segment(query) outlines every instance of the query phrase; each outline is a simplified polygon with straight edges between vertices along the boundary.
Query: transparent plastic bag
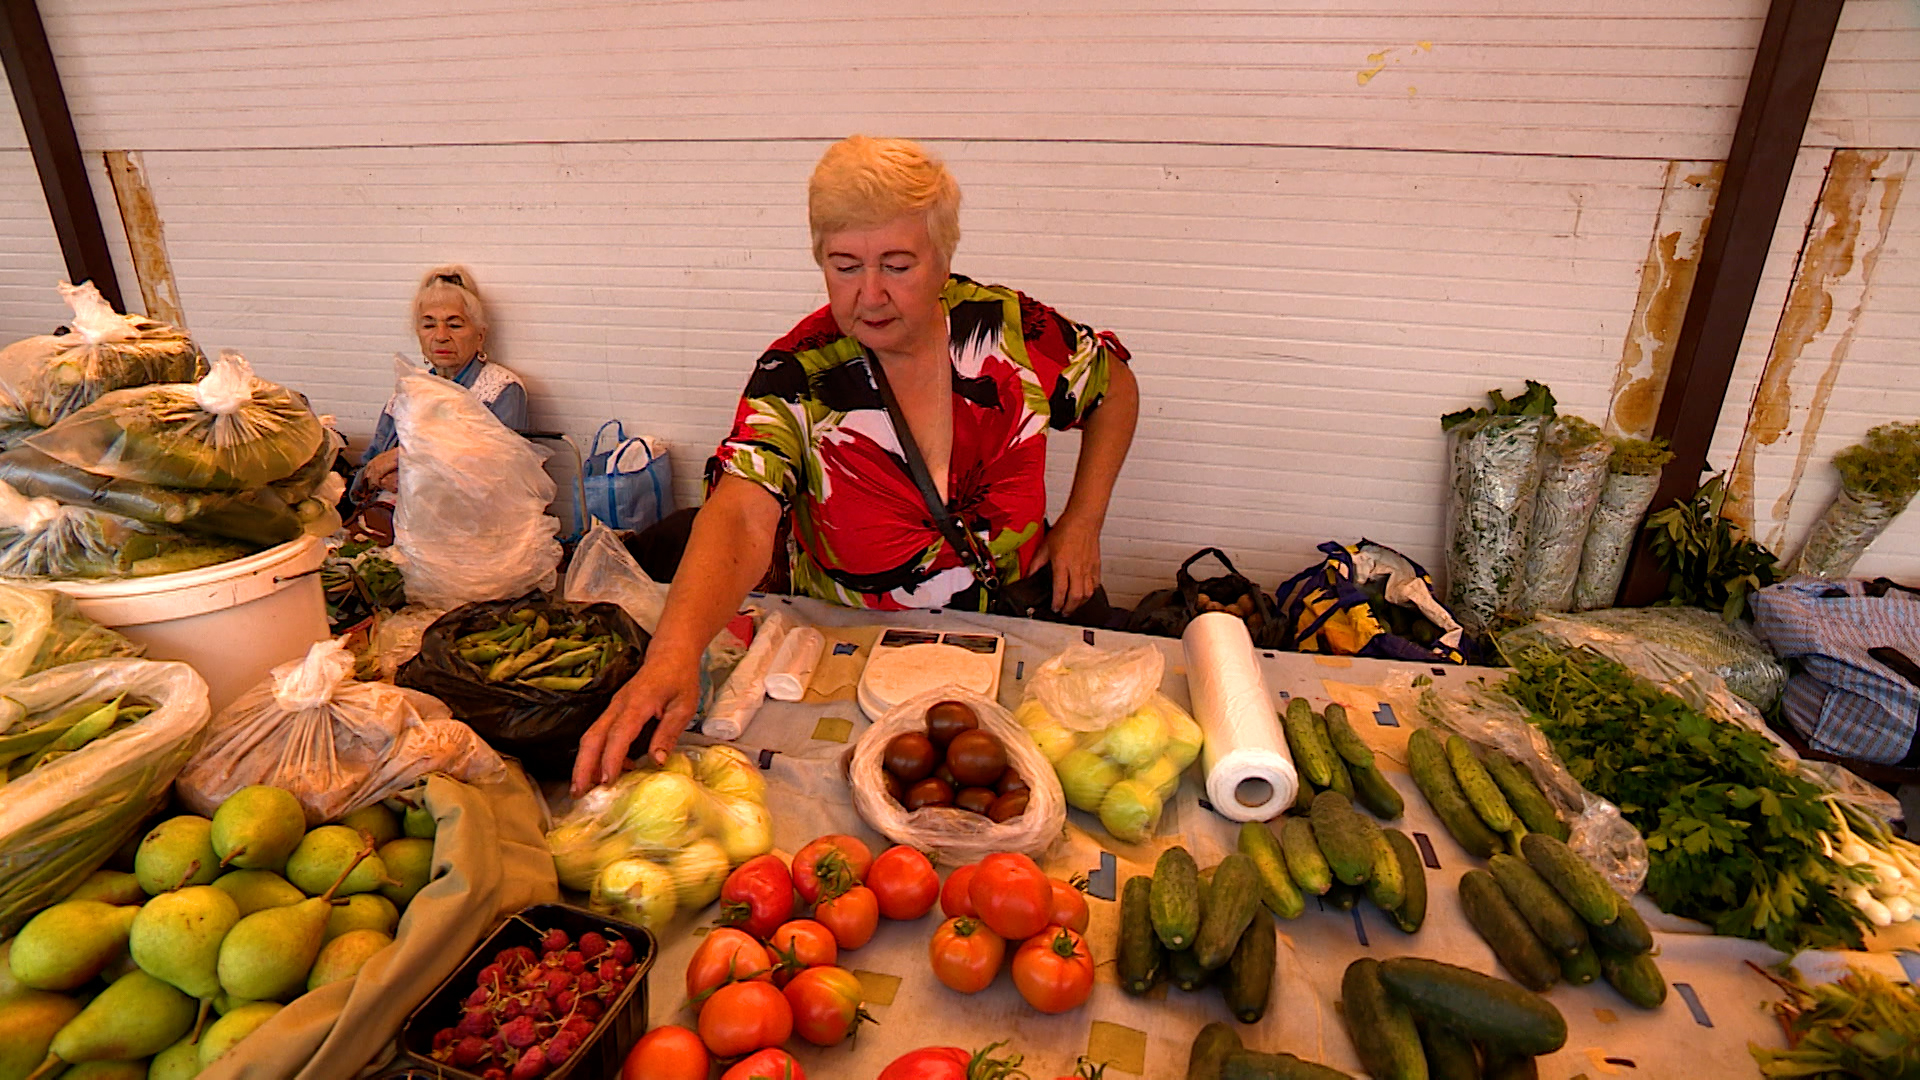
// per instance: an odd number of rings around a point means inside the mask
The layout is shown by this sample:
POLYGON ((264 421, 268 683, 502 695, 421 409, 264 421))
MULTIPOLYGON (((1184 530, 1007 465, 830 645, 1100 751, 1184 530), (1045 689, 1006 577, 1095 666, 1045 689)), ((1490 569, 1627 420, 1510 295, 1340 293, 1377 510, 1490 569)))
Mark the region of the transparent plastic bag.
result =
POLYGON ((1415 715, 1441 730, 1459 734, 1479 746, 1505 753, 1529 772, 1570 830, 1569 846, 1595 866, 1624 895, 1630 897, 1642 888, 1648 869, 1648 851, 1643 837, 1614 805, 1584 789, 1567 770, 1544 734, 1528 720, 1528 713, 1509 698, 1477 682, 1412 686, 1412 674, 1395 674, 1383 686, 1383 696, 1412 704, 1415 715))
POLYGON ((205 371, 200 352, 184 331, 142 316, 118 314, 109 306, 90 282, 75 286, 61 283, 58 290, 73 312, 66 333, 26 338, 0 351, 0 448, 52 425, 112 391, 146 384, 192 382, 205 371))
POLYGON ((1831 578, 1849 577, 1855 563, 1906 507, 1907 500, 1888 501, 1850 491, 1843 487, 1816 522, 1799 552, 1785 572, 1785 576, 1808 575, 1831 578))
POLYGON ((1588 531, 1607 480, 1612 446, 1591 424, 1576 417, 1561 416, 1548 427, 1543 446, 1543 466, 1531 528, 1525 578, 1519 606, 1520 614, 1566 611, 1572 607, 1588 531))
POLYGON ((213 565, 254 553, 254 548, 236 542, 190 536, 178 531, 79 506, 67 506, 46 498, 28 499, 0 481, 0 576, 12 578, 62 580, 150 576, 213 565))
POLYGON ((294 474, 326 445, 326 431, 302 397, 257 377, 241 354, 223 350, 205 378, 193 383, 160 384, 113 391, 26 442, 55 459, 97 475, 177 488, 229 491, 260 488, 294 474))
POLYGON ((106 659, 68 665, 24 678, 5 687, 2 733, 27 717, 57 712, 75 704, 125 694, 154 703, 153 711, 127 728, 94 741, 7 784, 0 800, 0 939, 13 934, 33 913, 65 896, 139 830, 147 818, 165 805, 172 782, 203 739, 209 714, 206 683, 188 664, 130 659, 106 659))
POLYGON ((1042 701, 1058 722, 1075 731, 1100 731, 1116 720, 1135 712, 1158 690, 1164 673, 1165 657, 1155 646, 1142 645, 1123 650, 1107 650, 1076 643, 1039 665, 1028 683, 1027 694, 1042 701))
POLYGON ((957 866, 973 862, 993 852, 1022 852, 1040 860, 1063 832, 1067 804, 1050 762, 1011 715, 995 701, 953 685, 923 693, 897 705, 864 733, 854 747, 848 771, 855 809, 867 823, 893 841, 925 851, 935 862, 957 866), (1030 796, 1025 812, 999 824, 980 814, 952 807, 927 807, 910 812, 887 795, 881 769, 886 743, 902 732, 925 729, 927 709, 934 703, 948 700, 963 702, 974 710, 982 729, 998 737, 1007 752, 1008 766, 1028 781, 1030 796))
POLYGON ((392 409, 400 443, 398 500, 394 516, 395 543, 410 599, 450 609, 466 603, 504 599, 553 588, 561 555, 557 520, 545 513, 557 490, 543 468, 543 457, 520 436, 507 428, 464 387, 417 368, 396 356, 397 390, 392 409))
MULTIPOLYGON (((1693 607, 1660 606, 1644 608, 1611 608, 1561 617, 1571 623, 1611 630, 1680 653, 1698 670, 1719 676, 1730 690, 1763 712, 1773 707, 1785 690, 1789 671, 1744 623, 1728 624, 1716 614, 1693 607)), ((1676 663, 1666 677, 1680 677, 1680 663, 1676 663)))
POLYGON ((1581 611, 1612 607, 1625 571, 1627 557, 1660 481, 1660 475, 1612 472, 1607 477, 1593 514, 1581 556, 1579 574, 1575 589, 1573 609, 1581 611))
POLYGON ((81 614, 72 598, 56 590, 0 582, 0 684, 65 664, 114 657, 139 657, 145 650, 117 632, 96 623, 81 614))
POLYGON ((332 821, 407 788, 435 771, 472 784, 500 779, 505 766, 496 752, 431 696, 385 684, 353 681, 353 656, 336 640, 316 642, 302 659, 276 666, 267 678, 222 710, 209 727, 206 743, 178 778, 176 789, 183 802, 196 813, 210 816, 223 800, 240 788, 260 783, 287 789, 300 800, 310 826, 332 821))
POLYGON ((1449 430, 1450 486, 1446 511, 1448 606, 1470 632, 1478 632, 1515 607, 1522 585, 1539 481, 1538 452, 1548 421, 1544 416, 1486 416, 1465 421, 1449 430))
POLYGON ((1105 728, 1091 731, 1075 731, 1049 710, 1044 701, 1030 693, 1013 715, 1049 763, 1069 806, 1097 815, 1106 832, 1125 843, 1141 843, 1155 835, 1166 803, 1178 789, 1180 780, 1199 756, 1205 740, 1199 723, 1175 702, 1155 690, 1134 711, 1117 718, 1105 728))

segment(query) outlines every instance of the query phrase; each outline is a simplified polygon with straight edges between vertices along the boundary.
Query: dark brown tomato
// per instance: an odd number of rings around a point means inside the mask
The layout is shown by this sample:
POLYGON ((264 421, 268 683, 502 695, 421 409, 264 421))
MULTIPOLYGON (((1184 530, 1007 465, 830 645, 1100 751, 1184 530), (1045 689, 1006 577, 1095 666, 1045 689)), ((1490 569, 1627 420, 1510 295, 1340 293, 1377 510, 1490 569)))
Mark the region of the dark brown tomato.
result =
POLYGON ((976 730, 960 733, 948 746, 946 764, 960 785, 990 787, 997 783, 1006 770, 1007 756, 1004 747, 997 738, 990 733, 976 730))
POLYGON ((1021 791, 1002 795, 996 798, 988 809, 987 816, 996 823, 1006 822, 1023 814, 1028 804, 1029 792, 1021 791))
POLYGON ((954 797, 953 805, 958 808, 984 815, 998 796, 993 789, 982 787, 969 787, 960 790, 954 797))
POLYGON ((964 785, 959 784, 946 763, 943 760, 933 773, 933 777, 939 779, 956 789, 964 785))
POLYGON ((954 737, 965 731, 978 729, 979 723, 978 717, 972 707, 960 701, 941 701, 928 708, 926 721, 928 735, 937 746, 946 747, 954 737))
POLYGON ((1022 776, 1012 768, 1008 768, 995 787, 996 792, 1001 795, 1029 791, 1029 786, 1022 776))
POLYGON ((882 775, 886 793, 895 802, 904 806, 906 794, 906 787, 899 778, 891 772, 883 769, 882 775))
POLYGON ((939 755, 928 736, 919 732, 908 731, 895 736, 886 743, 883 758, 885 769, 900 779, 904 784, 911 785, 929 777, 939 762, 939 755))
POLYGON ((951 786, 936 778, 930 777, 913 785, 908 789, 906 799, 903 805, 910 811, 928 807, 953 805, 953 790, 951 786))

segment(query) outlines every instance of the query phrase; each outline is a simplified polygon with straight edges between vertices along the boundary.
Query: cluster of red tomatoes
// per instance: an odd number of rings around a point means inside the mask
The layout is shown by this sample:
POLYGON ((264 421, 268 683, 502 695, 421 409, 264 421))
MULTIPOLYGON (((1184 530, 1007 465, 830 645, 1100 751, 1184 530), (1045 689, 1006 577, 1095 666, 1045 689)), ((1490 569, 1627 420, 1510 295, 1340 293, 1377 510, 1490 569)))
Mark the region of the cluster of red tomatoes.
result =
POLYGON ((935 932, 929 948, 933 972, 944 985, 964 993, 975 993, 992 984, 1001 967, 1010 943, 1016 943, 1011 967, 1014 984, 1026 1003, 1043 1013, 1059 1013, 1078 1007, 1088 999, 1093 983, 1094 963, 1084 937, 1091 916, 1083 893, 1070 883, 1049 877, 1026 855, 1001 853, 952 871, 940 891, 940 905, 947 919, 935 932))

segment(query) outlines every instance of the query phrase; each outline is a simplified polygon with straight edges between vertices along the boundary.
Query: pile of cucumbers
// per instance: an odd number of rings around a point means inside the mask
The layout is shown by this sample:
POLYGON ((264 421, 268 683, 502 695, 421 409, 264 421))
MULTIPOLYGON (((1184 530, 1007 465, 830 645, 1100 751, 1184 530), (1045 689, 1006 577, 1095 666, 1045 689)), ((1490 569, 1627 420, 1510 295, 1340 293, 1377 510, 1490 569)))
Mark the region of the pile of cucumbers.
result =
POLYGON ((1448 734, 1444 740, 1431 728, 1414 729, 1408 741, 1408 766, 1417 786, 1453 838, 1475 857, 1486 858, 1502 851, 1517 851, 1522 837, 1535 832, 1563 841, 1570 835, 1553 806, 1525 768, 1503 752, 1489 748, 1482 756, 1471 742, 1459 734, 1448 734))
POLYGON ((1205 1026, 1197 1036, 1190 1051, 1187 1080, 1351 1080, 1347 1073, 1284 1053, 1269 1053, 1245 1048, 1237 1032, 1228 1024, 1214 1022, 1205 1026))
POLYGON ((1268 1008, 1277 960, 1277 926, 1263 902, 1263 874, 1252 857, 1237 851, 1203 874, 1186 848, 1174 846, 1161 853, 1152 875, 1138 875, 1124 882, 1121 897, 1120 936, 1117 949, 1119 984, 1129 994, 1144 995, 1164 978, 1184 990, 1195 991, 1210 983, 1217 984, 1230 1011, 1240 1023, 1258 1023, 1268 1008))
POLYGON ((487 683, 513 682, 557 692, 576 692, 588 686, 601 669, 611 664, 625 643, 614 633, 596 633, 591 623, 580 618, 551 626, 546 615, 527 607, 506 613, 495 626, 466 633, 454 641, 454 653, 487 683))
POLYGON ((1366 1072, 1375 1080, 1514 1080, 1538 1077, 1534 1058, 1558 1051, 1568 1039, 1565 1018, 1550 1002, 1535 993, 1501 979, 1450 964, 1418 957, 1396 957, 1381 961, 1365 957, 1350 964, 1343 975, 1341 1008, 1350 1037, 1366 1072))
POLYGON ((1523 986, 1542 993, 1562 979, 1573 985, 1586 985, 1601 977, 1632 1003, 1646 1009, 1658 1008, 1666 999, 1667 985, 1652 956, 1653 939, 1647 926, 1629 901, 1619 896, 1593 867, 1561 841, 1539 832, 1530 832, 1519 843, 1520 855, 1494 854, 1487 870, 1471 869, 1459 882, 1459 896, 1469 921, 1493 949, 1503 967, 1523 986))
POLYGON ((1377 768, 1373 752, 1352 728, 1343 706, 1330 703, 1323 712, 1315 712, 1304 698, 1292 697, 1280 721, 1298 774, 1305 788, 1297 804, 1306 806, 1319 791, 1334 790, 1386 821, 1397 820, 1403 813, 1405 800, 1377 768))

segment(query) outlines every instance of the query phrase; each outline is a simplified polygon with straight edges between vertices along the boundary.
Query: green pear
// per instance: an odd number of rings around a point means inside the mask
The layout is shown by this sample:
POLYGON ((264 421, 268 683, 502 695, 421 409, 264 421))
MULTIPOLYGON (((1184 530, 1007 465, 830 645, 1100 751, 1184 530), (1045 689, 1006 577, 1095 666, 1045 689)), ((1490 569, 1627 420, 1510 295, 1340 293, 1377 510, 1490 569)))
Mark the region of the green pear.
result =
POLYGON ((431 810, 422 805, 408 808, 403 816, 402 829, 404 836, 412 838, 434 838, 437 828, 437 822, 431 810))
POLYGON ((212 887, 224 891, 233 898, 242 917, 264 908, 283 906, 299 902, 307 896, 276 872, 265 870, 234 870, 222 875, 212 883, 212 887))
POLYGON ((42 1065, 54 1036, 82 1010, 81 1003, 62 994, 23 988, 0 999, 0 1080, 21 1080, 42 1065))
POLYGON ((212 823, 209 819, 191 815, 180 815, 162 822, 145 836, 136 853, 134 871, 141 886, 150 896, 183 886, 210 884, 220 873, 219 861, 211 842, 212 823))
POLYGON ((213 999, 221 990, 216 968, 222 940, 241 918, 236 901, 226 892, 210 885, 189 887, 155 897, 140 909, 130 932, 129 951, 141 969, 197 999, 213 999))
POLYGON ((213 1011, 218 1015, 223 1016, 237 1008, 255 1003, 249 1000, 234 998, 223 990, 215 999, 213 1011))
POLYGON ((109 985, 57 1033, 50 1047, 50 1056, 37 1075, 49 1075, 54 1064, 109 1060, 130 1060, 148 1058, 181 1039, 194 1025, 198 1009, 193 999, 147 972, 136 970, 109 985))
POLYGON ((310 991, 332 982, 353 978, 368 960, 394 940, 388 935, 371 930, 355 930, 342 935, 324 944, 308 977, 306 989, 310 991))
POLYGON ((199 1042, 188 1037, 177 1042, 155 1056, 148 1065, 147 1080, 190 1080, 203 1069, 198 1058, 199 1042))
POLYGON ((10 955, 12 944, 12 939, 0 940, 0 999, 4 999, 18 991, 29 988, 14 977, 11 970, 10 955))
POLYGON ((432 840, 421 838, 400 838, 381 845, 378 853, 389 880, 379 886, 379 893, 400 908, 405 908, 419 891, 427 885, 431 878, 434 844, 432 840))
POLYGON ((345 814, 337 824, 373 835, 376 845, 383 845, 402 836, 400 816, 380 802, 345 814))
POLYGON ((57 1080, 147 1080, 149 1073, 148 1064, 145 1060, 92 1061, 71 1066, 58 1074, 57 1080))
POLYGON ((317 895, 338 878, 343 878, 344 884, 336 883, 338 893, 343 896, 374 891, 387 876, 384 865, 377 855, 363 856, 362 849, 371 845, 364 835, 340 825, 323 825, 306 834, 287 862, 286 877, 309 896, 317 895), (350 866, 354 868, 343 876, 343 869, 350 866))
MULTIPOLYGON (((240 919, 227 934, 219 949, 217 970, 220 986, 230 995, 259 1003, 287 999, 302 993, 308 975, 321 948, 334 893, 367 862, 374 861, 371 838, 341 867, 336 878, 323 894, 293 905, 264 909, 240 919)), ((222 1017, 223 1021, 243 1011, 244 1007, 222 1017)), ((298 851, 289 864, 290 871, 299 858, 298 851)), ((203 1061, 210 1061, 203 1044, 203 1061)))
POLYGON ((26 986, 41 990, 62 991, 75 990, 94 978, 126 952, 127 936, 139 908, 120 907, 92 899, 62 902, 40 912, 22 928, 9 950, 9 964, 13 978, 26 986))
POLYGON ((146 900, 147 894, 133 873, 108 870, 98 870, 90 874, 66 899, 92 899, 120 906, 139 905, 146 900))
POLYGON ((304 810, 296 797, 284 789, 265 785, 251 785, 233 793, 215 810, 210 839, 223 867, 280 871, 305 834, 307 824, 304 810))
POLYGON ((394 904, 378 893, 367 893, 348 897, 345 903, 334 906, 329 914, 323 941, 329 941, 353 930, 362 929, 374 930, 390 936, 396 932, 398 912, 394 904))
POLYGON ((273 1002, 252 1002, 234 1009, 209 1026, 200 1041, 198 1054, 201 1067, 205 1068, 273 1017, 284 1006, 273 1002))

